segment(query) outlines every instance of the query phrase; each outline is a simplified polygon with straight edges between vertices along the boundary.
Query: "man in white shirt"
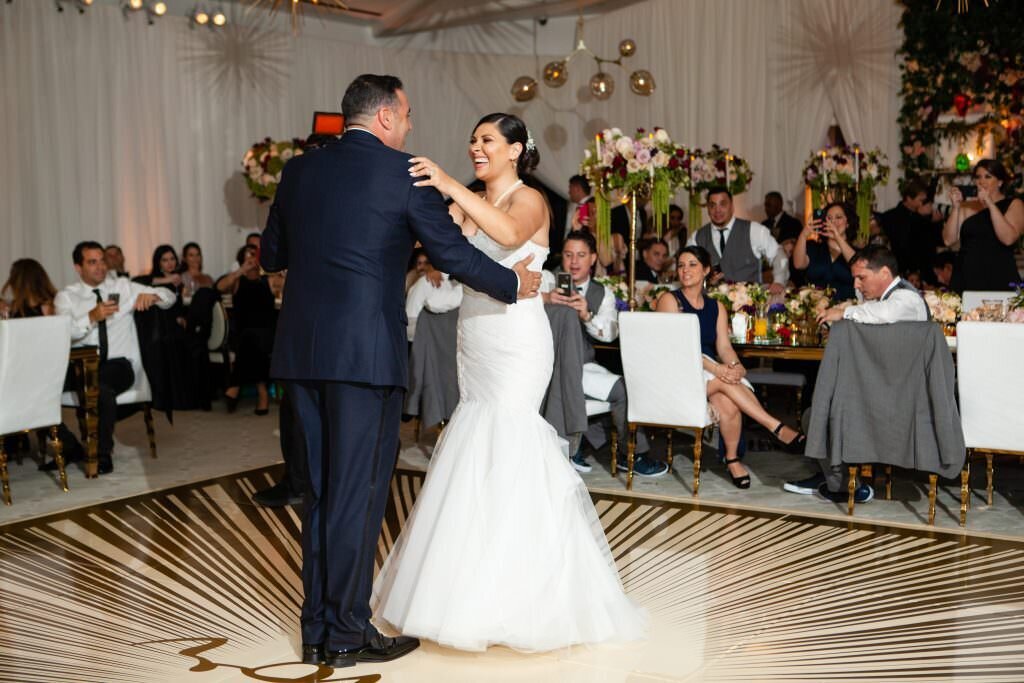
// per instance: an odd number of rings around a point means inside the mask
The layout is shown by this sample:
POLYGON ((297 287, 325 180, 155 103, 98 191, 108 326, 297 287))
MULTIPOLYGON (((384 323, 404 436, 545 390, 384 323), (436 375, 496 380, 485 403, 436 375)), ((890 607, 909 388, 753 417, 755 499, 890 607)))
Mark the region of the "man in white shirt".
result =
MULTIPOLYGON (((864 302, 853 305, 846 303, 827 309, 817 316, 820 323, 827 323, 843 319, 865 324, 890 324, 898 322, 927 321, 932 318, 927 304, 918 290, 897 275, 899 269, 895 255, 888 248, 878 245, 869 245, 854 255, 849 263, 858 295, 864 302)), ((811 494, 817 492, 822 497, 835 502, 845 502, 848 494, 838 488, 830 490, 826 482, 826 474, 822 471, 806 479, 786 482, 783 489, 792 493, 811 494)), ((854 498, 857 503, 866 503, 873 498, 874 493, 870 484, 862 483, 856 488, 854 498)))
MULTIPOLYGON (((567 306, 577 311, 585 336, 586 355, 583 370, 583 392, 585 397, 610 402, 612 421, 623 445, 627 437, 627 400, 623 378, 596 363, 592 343, 597 342, 612 343, 618 336, 618 314, 613 293, 609 288, 592 280, 591 273, 597 258, 596 240, 591 233, 584 231, 571 231, 567 236, 562 254, 562 271, 571 274, 574 290, 567 294, 556 289, 553 276, 546 271, 541 287, 542 297, 545 303, 567 306)), ((669 470, 665 463, 648 458, 649 445, 643 430, 638 430, 634 474, 646 477, 663 476, 669 470)), ((595 450, 601 448, 607 440, 601 423, 594 422, 583 435, 595 450)), ((572 464, 579 472, 590 472, 592 468, 579 449, 572 457, 572 464)), ((618 458, 620 472, 627 470, 625 458, 618 458)))
POLYGON ((88 241, 77 244, 73 252, 74 267, 80 278, 80 282, 67 286, 56 295, 54 304, 57 314, 71 317, 72 346, 97 346, 100 350, 99 383, 99 431, 98 438, 99 474, 112 472, 113 431, 117 413, 116 396, 133 386, 137 374, 143 372, 140 349, 134 321, 134 310, 145 311, 155 304, 162 309, 170 308, 177 298, 170 289, 147 287, 108 273, 103 246, 96 242, 88 241))
POLYGON ((823 311, 818 317, 818 322, 831 322, 842 319, 869 324, 884 324, 905 321, 926 321, 931 318, 929 308, 918 290, 897 275, 899 271, 897 261, 893 252, 883 246, 871 245, 854 254, 850 264, 855 288, 864 301, 856 305, 842 304, 823 311))
POLYGON ((723 279, 736 282, 762 282, 761 259, 766 259, 772 264, 773 282, 768 288, 770 293, 779 294, 784 291, 789 277, 788 261, 783 251, 765 226, 757 222, 735 218, 732 197, 728 189, 723 187, 709 190, 707 201, 707 209, 710 221, 692 234, 687 244, 702 246, 712 257, 712 285, 723 279))
POLYGON ((411 285, 406 294, 407 338, 410 343, 414 340, 417 321, 421 312, 425 310, 431 313, 444 313, 459 308, 462 302, 463 290, 461 283, 450 279, 448 274, 443 273, 434 269, 430 269, 422 275, 411 285))

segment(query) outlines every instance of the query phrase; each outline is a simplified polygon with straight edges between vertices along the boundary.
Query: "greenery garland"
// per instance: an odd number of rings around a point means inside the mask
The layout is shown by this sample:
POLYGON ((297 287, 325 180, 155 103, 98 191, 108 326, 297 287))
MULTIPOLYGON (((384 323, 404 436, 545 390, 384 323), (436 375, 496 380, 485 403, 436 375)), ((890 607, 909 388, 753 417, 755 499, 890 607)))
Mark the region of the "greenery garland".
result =
POLYGON ((899 119, 904 177, 928 175, 937 170, 935 156, 939 142, 949 139, 961 142, 976 131, 993 135, 996 156, 1014 176, 1014 186, 1019 188, 1024 169, 1024 15, 1020 2, 1013 0, 990 0, 987 7, 981 3, 972 3, 968 12, 958 13, 954 2, 943 3, 937 10, 934 0, 900 0, 905 8, 901 22, 905 38, 899 53, 902 58, 902 106, 899 119), (977 121, 968 124, 961 112, 981 115, 977 121), (962 117, 945 123, 938 121, 944 114, 962 117))

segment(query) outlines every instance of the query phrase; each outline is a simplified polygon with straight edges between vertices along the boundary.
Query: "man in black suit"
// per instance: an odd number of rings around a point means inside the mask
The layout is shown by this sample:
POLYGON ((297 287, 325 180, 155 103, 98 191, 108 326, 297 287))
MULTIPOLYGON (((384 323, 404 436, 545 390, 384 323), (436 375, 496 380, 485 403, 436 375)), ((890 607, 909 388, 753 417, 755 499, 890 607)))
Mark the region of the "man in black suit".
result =
POLYGON ((785 212, 781 193, 777 191, 769 191, 764 198, 764 208, 766 215, 763 225, 768 228, 774 238, 781 244, 789 235, 798 236, 803 227, 799 219, 785 212))
POLYGON ((413 187, 408 155, 401 151, 411 126, 410 108, 400 80, 392 76, 360 75, 348 86, 341 105, 347 128, 340 141, 291 159, 284 170, 263 236, 261 263, 268 271, 289 270, 272 359, 271 376, 284 380, 305 442, 308 470, 304 496, 302 641, 304 662, 339 667, 394 659, 418 647, 416 638, 385 638, 371 624, 370 598, 375 555, 396 455, 403 396, 408 377, 404 286, 406 266, 416 240, 422 243, 435 267, 506 304, 536 294, 541 276, 525 269, 530 257, 507 270, 470 245, 450 218, 440 194, 430 187, 413 187))

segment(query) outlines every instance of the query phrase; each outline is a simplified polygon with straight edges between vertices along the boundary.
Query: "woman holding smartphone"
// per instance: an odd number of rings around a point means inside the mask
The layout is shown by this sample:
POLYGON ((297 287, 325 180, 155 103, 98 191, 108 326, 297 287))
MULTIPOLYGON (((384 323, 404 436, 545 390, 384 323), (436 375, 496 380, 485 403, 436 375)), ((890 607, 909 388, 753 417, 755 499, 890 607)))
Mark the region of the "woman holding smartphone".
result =
POLYGON ((1019 199, 1004 194, 1004 188, 1010 178, 1003 164, 995 160, 983 159, 976 164, 973 175, 977 189, 977 197, 966 201, 963 192, 956 185, 949 191, 952 209, 942 231, 943 241, 947 247, 960 243, 960 261, 953 274, 952 288, 959 293, 966 291, 1007 290, 1020 279, 1014 257, 1014 247, 1024 231, 1024 203, 1019 199))
POLYGON ((802 230, 794 247, 792 258, 794 268, 806 271, 805 276, 808 283, 818 287, 831 287, 839 300, 853 299, 855 295, 852 275, 848 262, 856 252, 852 245, 858 218, 850 208, 840 202, 832 202, 802 230))

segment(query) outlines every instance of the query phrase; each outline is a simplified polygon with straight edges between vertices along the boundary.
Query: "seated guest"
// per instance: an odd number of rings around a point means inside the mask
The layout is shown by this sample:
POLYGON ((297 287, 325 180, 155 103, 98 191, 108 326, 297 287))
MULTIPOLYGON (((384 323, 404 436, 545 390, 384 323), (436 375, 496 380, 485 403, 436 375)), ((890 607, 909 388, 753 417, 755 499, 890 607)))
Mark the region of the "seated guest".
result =
MULTIPOLYGON (((613 342, 618 336, 618 315, 613 294, 609 288, 594 281, 591 276, 598 257, 596 240, 591 233, 583 231, 572 231, 566 236, 562 256, 562 271, 571 274, 574 291, 567 293, 555 289, 553 280, 548 275, 542 285, 542 297, 545 303, 568 306, 577 312, 586 342, 583 375, 583 392, 586 397, 610 403, 613 424, 620 438, 620 449, 624 448, 627 436, 627 399, 624 380, 596 363, 593 344, 613 342)), ((643 430, 637 432, 636 456, 634 460, 634 474, 644 477, 660 477, 668 472, 668 464, 648 458, 649 445, 643 430)), ((585 432, 585 438, 595 450, 601 448, 606 440, 604 429, 598 422, 585 432)), ((582 448, 572 456, 572 464, 579 472, 590 472, 592 467, 583 455, 582 448)), ((626 458, 620 457, 617 464, 620 471, 627 471, 626 458)))
POLYGON ((854 295, 853 279, 848 261, 856 253, 850 242, 856 238, 857 217, 849 207, 840 203, 834 202, 825 207, 823 220, 812 220, 801 232, 794 246, 792 260, 793 267, 804 271, 804 277, 807 284, 834 289, 839 300, 853 299, 854 295))
POLYGON ((939 288, 946 289, 950 289, 953 276, 956 259, 956 255, 952 252, 947 251, 936 254, 932 264, 932 269, 935 280, 939 288))
POLYGON ((919 291, 897 275, 899 271, 896 259, 892 251, 880 246, 869 246, 857 252, 850 261, 855 289, 865 301, 856 305, 845 302, 825 310, 818 317, 819 324, 844 319, 865 323, 882 324, 903 321, 924 321, 930 319, 930 311, 919 291))
POLYGON ((769 191, 764 198, 764 207, 766 218, 763 224, 770 232, 775 239, 781 243, 784 234, 798 234, 802 231, 803 227, 799 219, 785 212, 782 194, 777 191, 769 191))
POLYGON ((122 249, 117 244, 110 244, 104 250, 104 259, 107 265, 109 272, 113 273, 118 277, 131 277, 125 268, 125 261, 122 249))
POLYGON ((255 383, 257 387, 258 399, 255 413, 262 416, 269 412, 269 396, 267 386, 276 322, 275 298, 266 276, 261 276, 255 246, 243 246, 237 253, 238 269, 221 279, 216 286, 223 293, 231 293, 233 304, 233 329, 236 336, 236 359, 229 386, 225 393, 229 413, 237 409, 241 385, 255 383))
POLYGON ((768 261, 772 267, 773 283, 768 287, 770 294, 782 294, 789 279, 788 260, 767 228, 759 223, 735 217, 731 191, 724 187, 710 189, 707 198, 707 209, 710 221, 691 234, 687 244, 701 246, 712 258, 713 275, 710 284, 716 284, 722 280, 737 282, 762 282, 762 259, 768 261))
POLYGON ((639 244, 638 248, 641 254, 641 259, 636 262, 636 280, 657 283, 660 275, 668 258, 668 246, 663 240, 656 238, 648 238, 639 244))
POLYGON ((407 338, 410 343, 414 340, 417 321, 423 309, 433 313, 443 313, 459 308, 462 302, 463 290, 461 283, 451 280, 448 275, 434 269, 431 269, 415 281, 406 293, 407 338))
POLYGON ((408 292, 411 286, 423 275, 432 268, 430 262, 425 250, 421 247, 416 247, 413 251, 407 271, 405 291, 408 292))
POLYGON ((692 245, 684 248, 676 258, 680 289, 663 293, 658 299, 656 308, 658 312, 691 313, 699 317, 702 359, 708 400, 716 411, 725 447, 725 462, 732 482, 737 488, 745 489, 750 487, 751 479, 748 471, 737 456, 741 430, 742 414, 747 415, 770 431, 777 442, 788 452, 802 452, 805 436, 768 413, 758 401, 751 386, 745 379, 746 372, 730 342, 728 316, 722 304, 708 296, 705 290, 705 284, 713 269, 710 254, 703 247, 692 245))
POLYGON ((25 258, 14 261, 11 265, 8 279, 0 289, 0 299, 11 298, 7 308, 7 313, 10 318, 24 318, 51 315, 55 312, 53 302, 57 292, 42 265, 34 259, 25 258))
MULTIPOLYGON (((0 306, 10 319, 55 315, 54 298, 57 292, 42 265, 34 259, 25 258, 14 261, 11 265, 9 277, 0 289, 0 306), (10 304, 4 300, 10 297, 10 304)), ((64 425, 59 424, 59 436, 64 445, 64 456, 67 463, 83 459, 84 452, 78 440, 64 425)), ((6 451, 10 453, 17 449, 13 446, 20 440, 17 435, 4 437, 6 451)), ((37 434, 41 444, 46 440, 47 430, 39 430, 37 434)), ((27 446, 27 437, 22 436, 23 442, 27 446)), ((51 469, 44 465, 44 469, 51 469)))
MULTIPOLYGON (((243 246, 255 248, 258 254, 261 243, 261 232, 252 232, 247 235, 243 246)), ((236 261, 231 264, 230 272, 234 272, 238 270, 240 266, 236 261)))
MULTIPOLYGON (((687 227, 684 222, 684 213, 682 208, 672 203, 669 208, 668 221, 668 226, 662 237, 668 248, 668 254, 676 254, 682 246, 686 245, 687 237, 687 227)), ((674 271, 668 258, 666 258, 667 265, 669 265, 669 269, 674 271)))
POLYGON ((154 305, 165 310, 173 306, 177 297, 165 287, 148 287, 108 272, 102 245, 92 240, 78 243, 73 252, 73 262, 80 281, 61 290, 55 297, 54 306, 57 313, 71 317, 71 337, 73 346, 98 346, 100 355, 98 411, 99 415, 98 442, 99 474, 112 472, 113 431, 117 415, 116 397, 133 386, 137 374, 143 372, 139 343, 134 320, 134 311, 147 311, 154 305))
POLYGON ((189 297, 199 289, 213 287, 214 283, 212 277, 203 272, 203 259, 202 250, 196 242, 189 242, 184 245, 182 252, 182 263, 180 268, 183 290, 189 297))
MULTIPOLYGON (((856 290, 864 299, 863 303, 852 305, 847 302, 827 309, 819 315, 818 320, 823 323, 844 319, 867 324, 887 324, 904 321, 924 321, 932 319, 929 308, 918 290, 897 275, 899 271, 897 262, 893 253, 885 247, 871 245, 857 252, 850 261, 856 290)), ((835 502, 846 501, 846 494, 841 492, 841 481, 827 482, 824 472, 803 480, 786 482, 784 490, 794 493, 811 494, 817 492, 824 497, 835 502)), ((873 497, 873 490, 869 484, 862 484, 855 491, 855 502, 869 502, 873 497)))

